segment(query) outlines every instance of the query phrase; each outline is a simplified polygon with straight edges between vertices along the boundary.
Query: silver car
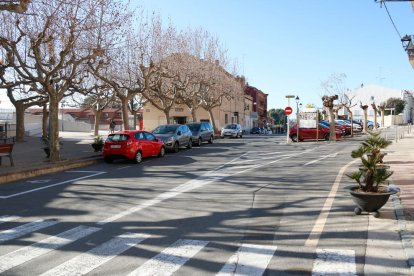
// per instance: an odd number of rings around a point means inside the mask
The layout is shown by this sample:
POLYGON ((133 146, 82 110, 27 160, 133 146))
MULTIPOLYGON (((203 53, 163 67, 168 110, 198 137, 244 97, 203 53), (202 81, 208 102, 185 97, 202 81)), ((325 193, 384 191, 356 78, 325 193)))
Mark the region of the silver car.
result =
POLYGON ((199 122, 197 123, 188 123, 187 125, 190 129, 192 133, 192 139, 193 143, 200 147, 201 146, 203 142, 207 142, 212 145, 214 137, 214 132, 212 127, 210 123, 208 122, 199 122))
POLYGON ((242 138, 242 129, 240 124, 227 124, 226 126, 222 128, 221 133, 221 137, 223 138, 227 136, 237 138, 239 137, 242 138))
POLYGON ((192 148, 192 133, 190 129, 186 125, 174 124, 170 124, 168 125, 161 125, 156 128, 152 131, 153 134, 164 142, 166 149, 174 152, 178 152, 180 147, 192 148))

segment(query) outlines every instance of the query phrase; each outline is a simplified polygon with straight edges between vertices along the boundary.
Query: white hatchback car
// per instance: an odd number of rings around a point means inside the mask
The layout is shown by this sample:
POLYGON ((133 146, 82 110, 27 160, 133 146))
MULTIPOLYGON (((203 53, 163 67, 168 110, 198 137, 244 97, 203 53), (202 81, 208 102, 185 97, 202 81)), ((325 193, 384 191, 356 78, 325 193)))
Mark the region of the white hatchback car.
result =
POLYGON ((221 138, 223 138, 227 136, 237 138, 239 137, 242 138, 242 129, 240 124, 227 124, 226 126, 221 129, 221 138))

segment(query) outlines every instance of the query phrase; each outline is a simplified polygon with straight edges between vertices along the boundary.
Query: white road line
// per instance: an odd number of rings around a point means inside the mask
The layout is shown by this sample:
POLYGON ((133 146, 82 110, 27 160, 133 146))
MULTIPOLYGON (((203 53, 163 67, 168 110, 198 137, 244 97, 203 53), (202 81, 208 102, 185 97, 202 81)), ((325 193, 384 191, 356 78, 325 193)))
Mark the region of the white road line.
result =
POLYGON ((305 241, 305 246, 316 246, 318 244, 321 233, 322 233, 328 217, 335 197, 339 187, 340 182, 344 173, 348 167, 352 164, 357 162, 359 160, 355 160, 350 162, 341 168, 330 191, 318 217, 310 234, 306 242, 305 241))
POLYGON ((337 275, 351 276, 356 275, 355 251, 353 250, 322 249, 316 249, 317 259, 315 260, 312 272, 312 276, 337 275))
POLYGON ((75 275, 84 275, 115 257, 149 237, 150 235, 133 233, 126 233, 116 237, 74 258, 40 275, 43 276, 61 276, 66 275, 70 276, 75 275))
MULTIPOLYGON (((81 177, 64 181, 58 183, 45 186, 39 188, 33 189, 26 191, 6 196, 0 196, 0 199, 7 199, 30 193, 45 189, 61 185, 75 181, 93 177, 98 175, 106 173, 107 172, 96 172, 95 170, 94 174, 81 177)), ((67 171, 70 172, 80 172, 91 173, 93 172, 83 171, 67 171)))
POLYGON ((276 250, 278 246, 269 245, 265 245, 243 244, 235 254, 231 256, 227 262, 220 271, 217 276, 237 275, 261 276, 266 269, 276 250))
MULTIPOLYGON (((210 171, 204 175, 180 185, 166 192, 161 194, 154 198, 146 201, 138 205, 119 213, 98 222, 96 223, 99 225, 103 225, 107 223, 112 222, 121 218, 149 207, 153 206, 166 200, 177 196, 185 192, 187 192, 197 188, 200 188, 208 184, 216 181, 221 180, 230 176, 239 174, 244 173, 253 169, 269 165, 270 164, 282 161, 286 159, 300 155, 314 150, 316 148, 308 150, 296 154, 292 154, 286 157, 276 160, 271 161, 266 163, 260 163, 250 167, 244 170, 239 171, 227 170, 225 166, 229 164, 230 162, 220 166, 214 171, 210 171)), ((236 157, 233 161, 238 159, 236 157)))
POLYGON ((11 221, 17 220, 21 217, 17 216, 9 216, 5 215, 7 216, 1 216, 0 219, 0 224, 11 221))
POLYGON ((48 220, 46 221, 42 220, 39 220, 32 222, 7 230, 0 232, 0 243, 23 236, 27 234, 35 231, 41 229, 54 225, 58 223, 58 221, 52 220, 48 220))
POLYGON ((141 266, 129 274, 127 276, 137 275, 141 276, 164 275, 171 275, 176 271, 183 265, 192 257, 208 244, 208 241, 190 240, 179 240, 172 245, 161 252, 161 253, 149 260, 141 266))
POLYGON ((117 168, 117 170, 121 170, 126 169, 131 167, 133 166, 125 166, 123 167, 117 168))
POLYGON ((338 152, 336 153, 324 156, 320 158, 309 162, 303 165, 304 166, 305 166, 318 162, 327 158, 333 158, 337 156, 340 152, 338 152))
POLYGON ((53 250, 55 250, 66 245, 100 230, 101 228, 81 226, 77 227, 69 230, 52 237, 47 238, 39 242, 33 244, 29 246, 24 247, 0 257, 0 273, 31 260, 35 258, 43 255, 53 250))

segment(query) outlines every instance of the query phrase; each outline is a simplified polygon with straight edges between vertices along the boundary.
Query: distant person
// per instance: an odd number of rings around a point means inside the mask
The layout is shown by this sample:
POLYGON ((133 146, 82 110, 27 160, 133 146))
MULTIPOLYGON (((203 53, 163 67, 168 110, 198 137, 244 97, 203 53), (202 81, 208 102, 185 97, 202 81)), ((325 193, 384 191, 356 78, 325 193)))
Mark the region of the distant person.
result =
POLYGON ((116 124, 112 118, 109 125, 110 131, 110 133, 114 133, 115 128, 116 124))

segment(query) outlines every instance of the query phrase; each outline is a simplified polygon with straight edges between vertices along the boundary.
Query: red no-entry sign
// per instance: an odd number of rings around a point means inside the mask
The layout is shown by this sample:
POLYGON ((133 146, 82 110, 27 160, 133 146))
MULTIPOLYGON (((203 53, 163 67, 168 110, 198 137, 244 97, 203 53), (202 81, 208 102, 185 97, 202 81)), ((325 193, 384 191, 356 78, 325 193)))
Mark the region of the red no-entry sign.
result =
POLYGON ((293 111, 291 107, 290 108, 289 106, 284 109, 286 115, 288 115, 292 114, 292 110, 293 111))

